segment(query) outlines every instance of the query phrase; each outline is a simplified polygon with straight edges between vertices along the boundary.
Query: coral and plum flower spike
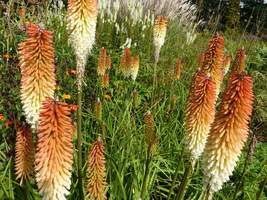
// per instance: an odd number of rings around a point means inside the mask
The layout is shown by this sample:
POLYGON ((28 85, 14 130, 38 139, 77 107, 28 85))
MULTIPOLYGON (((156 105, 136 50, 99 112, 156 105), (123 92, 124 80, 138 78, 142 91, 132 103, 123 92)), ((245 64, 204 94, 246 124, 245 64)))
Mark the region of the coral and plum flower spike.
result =
POLYGON ((16 140, 16 157, 15 161, 16 177, 18 179, 20 179, 20 185, 26 180, 30 178, 30 174, 33 172, 34 160, 34 147, 32 139, 32 133, 31 128, 27 125, 23 125, 17 129, 16 140))
POLYGON ((191 159, 195 160, 199 158, 203 151, 207 140, 209 131, 212 123, 214 119, 215 113, 216 92, 215 91, 216 85, 211 79, 211 78, 201 71, 198 71, 193 78, 193 81, 190 88, 188 102, 186 110, 186 134, 187 148, 191 155, 191 159))
POLYGON ((27 27, 27 32, 28 38, 23 42, 19 43, 19 63, 21 71, 21 99, 26 117, 28 123, 31 124, 32 128, 36 128, 38 121, 39 113, 42 102, 48 97, 53 97, 56 84, 55 77, 54 54, 53 41, 53 37, 52 33, 48 31, 43 29, 37 25, 33 24, 29 24, 27 27))
POLYGON ((224 74, 223 66, 224 54, 224 39, 222 35, 216 34, 216 35, 212 37, 209 41, 208 48, 205 52, 204 55, 204 60, 202 64, 201 68, 206 74, 210 73, 212 80, 214 80, 216 84, 216 93, 217 97, 220 91, 220 86, 222 82, 224 74))
POLYGON ((70 107, 68 104, 61 102, 57 102, 49 98, 45 100, 42 106, 40 114, 40 122, 37 133, 37 145, 35 161, 36 180, 39 191, 43 198, 47 200, 64 200, 69 193, 71 182, 71 175, 73 159, 73 146, 72 142, 73 130, 74 130, 71 119, 71 112, 70 107))
POLYGON ((100 137, 99 139, 92 144, 88 157, 88 179, 87 190, 89 197, 89 199, 93 199, 100 200, 106 199, 106 185, 107 187, 106 178, 105 158, 104 153, 104 146, 102 141, 100 137))
POLYGON ((222 102, 220 107, 220 111, 216 114, 214 122, 212 126, 204 152, 204 164, 205 184, 207 184, 210 189, 211 194, 221 189, 224 182, 228 181, 235 167, 244 145, 247 139, 249 130, 248 126, 252 112, 253 94, 252 86, 253 88, 252 78, 243 72, 233 71, 230 76, 227 87, 223 94, 222 102))
POLYGON ((157 16, 157 18, 155 20, 153 30, 153 41, 155 50, 154 51, 154 55, 155 63, 157 63, 159 59, 159 57, 160 51, 165 41, 166 34, 167 30, 167 26, 168 20, 163 16, 157 16))
MULTIPOLYGON (((77 64, 77 68, 78 74, 82 79, 84 72, 87 57, 90 52, 95 41, 95 34, 97 19, 98 10, 97 8, 98 0, 68 0, 68 13, 67 17, 68 21, 67 27, 70 34, 70 41, 74 50, 76 56, 77 64)), ((79 78, 79 85, 81 84, 81 80, 79 78)))

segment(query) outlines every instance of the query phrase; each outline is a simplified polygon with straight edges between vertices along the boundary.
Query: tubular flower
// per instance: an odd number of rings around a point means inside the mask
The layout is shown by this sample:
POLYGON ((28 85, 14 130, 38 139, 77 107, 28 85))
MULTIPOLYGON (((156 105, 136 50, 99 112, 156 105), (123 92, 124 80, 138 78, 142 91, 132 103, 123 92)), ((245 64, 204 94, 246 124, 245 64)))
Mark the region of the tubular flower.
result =
POLYGON ((107 58, 106 50, 103 46, 102 49, 101 49, 99 57, 98 62, 97 74, 100 76, 104 76, 105 73, 107 68, 106 64, 107 58))
POLYGON ((135 81, 138 74, 139 68, 139 57, 140 56, 136 55, 131 59, 131 64, 130 75, 132 79, 133 80, 135 81))
POLYGON ((125 77, 129 77, 130 73, 131 66, 132 62, 131 60, 132 60, 131 56, 131 52, 130 48, 126 48, 125 47, 124 52, 121 58, 120 63, 120 67, 122 72, 125 77))
POLYGON ((224 57, 223 64, 224 74, 225 76, 228 72, 231 64, 231 62, 232 59, 230 55, 225 55, 224 57))
POLYGON ((234 71, 230 76, 227 87, 224 92, 219 112, 216 115, 208 139, 204 152, 204 164, 205 184, 209 185, 210 189, 210 193, 216 192, 222 188, 223 183, 229 180, 229 176, 231 176, 237 161, 245 142, 247 141, 249 127, 248 126, 252 111, 253 95, 252 84, 252 78, 243 72, 238 72, 234 71))
POLYGON ((89 199, 93 199, 100 200, 106 199, 106 184, 107 186, 106 179, 105 159, 104 152, 104 146, 102 141, 100 137, 99 139, 92 144, 88 157, 88 178, 87 191, 89 195, 89 199))
POLYGON ((97 0, 68 0, 68 13, 67 17, 68 21, 67 27, 70 34, 70 41, 74 50, 76 57, 77 63, 78 81, 78 85, 81 85, 84 73, 86 62, 87 57, 90 52, 95 41, 95 34, 97 18, 98 11, 97 8, 97 0))
POLYGON ((53 98, 56 84, 55 77, 54 54, 53 41, 52 37, 52 33, 39 27, 38 25, 32 24, 27 25, 27 32, 28 38, 26 41, 19 43, 19 63, 21 71, 21 99, 26 117, 28 123, 35 129, 37 125, 39 115, 40 107, 43 101, 48 97, 53 98))
POLYGON ((177 80, 180 80, 181 73, 182 67, 182 61, 179 59, 177 59, 175 67, 175 71, 174 72, 175 78, 173 79, 177 80))
POLYGON ((212 79, 216 84, 216 95, 217 97, 220 91, 220 86, 223 79, 223 69, 224 49, 224 38, 218 34, 217 34, 209 40, 208 48, 205 53, 204 57, 204 61, 201 67, 201 68, 206 74, 209 73, 210 73, 212 79))
POLYGON ((19 127, 17 131, 16 140, 16 148, 15 165, 16 175, 17 179, 20 179, 20 185, 26 180, 30 178, 30 174, 33 172, 34 156, 34 147, 32 139, 32 132, 29 126, 28 125, 24 125, 20 127, 19 127))
POLYGON ((43 199, 52 200, 64 200, 69 193, 71 182, 71 174, 73 159, 73 149, 72 138, 74 129, 72 124, 71 117, 70 118, 71 112, 70 107, 67 103, 57 102, 51 99, 47 99, 43 104, 41 109, 40 116, 40 124, 38 128, 37 135, 37 146, 35 162, 36 179, 40 194, 43 196, 43 199))
POLYGON ((159 59, 159 57, 160 51, 165 41, 166 34, 167 30, 167 23, 168 23, 167 19, 163 16, 157 16, 157 18, 155 19, 153 31, 153 41, 155 50, 154 55, 155 63, 157 63, 159 59))
POLYGON ((215 115, 215 103, 216 95, 215 88, 216 88, 215 84, 211 79, 211 78, 201 71, 198 71, 195 75, 192 83, 190 89, 187 107, 186 110, 186 134, 187 148, 191 154, 191 158, 195 160, 199 158, 203 151, 206 143, 209 131, 215 115))

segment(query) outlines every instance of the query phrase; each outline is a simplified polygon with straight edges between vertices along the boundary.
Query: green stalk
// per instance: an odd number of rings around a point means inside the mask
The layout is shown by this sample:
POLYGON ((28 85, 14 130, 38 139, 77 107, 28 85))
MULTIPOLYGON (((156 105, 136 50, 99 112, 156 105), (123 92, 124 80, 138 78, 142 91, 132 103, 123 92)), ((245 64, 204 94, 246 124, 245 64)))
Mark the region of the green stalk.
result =
POLYGON ((191 179, 190 178, 194 169, 195 164, 195 160, 192 161, 191 160, 188 167, 187 167, 182 180, 181 184, 180 184, 178 192, 176 196, 176 200, 183 200, 186 192, 186 189, 188 185, 189 184, 191 179))
POLYGON ((260 197, 263 191, 265 186, 266 186, 267 182, 267 175, 261 184, 260 187, 260 188, 256 195, 256 200, 260 200, 260 197))
POLYGON ((149 175, 149 167, 151 160, 150 151, 150 147, 148 147, 147 152, 147 157, 145 167, 145 171, 144 178, 142 184, 141 194, 140 197, 141 195, 141 200, 143 200, 145 195, 146 188, 148 175, 149 175))
POLYGON ((198 198, 204 200, 208 200, 212 199, 213 194, 210 190, 210 185, 208 184, 202 194, 200 198, 198 198))
POLYGON ((78 164, 78 184, 80 200, 84 198, 83 189, 82 169, 82 133, 81 129, 82 125, 82 87, 79 83, 78 86, 78 98, 77 102, 78 106, 77 115, 77 144, 78 154, 77 158, 78 164))
POLYGON ((155 91, 157 87, 157 78, 156 80, 157 72, 157 62, 154 63, 153 74, 153 84, 152 99, 151 105, 153 108, 155 101, 155 92, 157 91, 155 91))
MULTIPOLYGON (((168 198, 167 200, 170 200, 171 198, 172 193, 175 185, 175 183, 178 177, 179 173, 179 169, 181 161, 181 159, 178 159, 177 167, 176 169, 174 178, 172 182, 171 187, 169 191, 168 198)), ((182 158, 183 157, 184 149, 183 147, 180 157, 179 155, 179 158, 182 158)))

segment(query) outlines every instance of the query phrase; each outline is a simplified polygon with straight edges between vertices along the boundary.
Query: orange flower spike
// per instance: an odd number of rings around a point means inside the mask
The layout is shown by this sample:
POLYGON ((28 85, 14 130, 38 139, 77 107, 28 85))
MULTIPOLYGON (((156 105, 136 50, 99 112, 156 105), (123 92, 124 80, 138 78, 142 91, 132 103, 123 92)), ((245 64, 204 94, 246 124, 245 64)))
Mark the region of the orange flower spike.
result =
POLYGON ((105 73, 103 77, 102 75, 102 80, 101 84, 103 88, 108 88, 109 87, 110 77, 109 79, 109 74, 107 73, 105 73))
POLYGON ((216 95, 217 97, 220 91, 220 86, 222 82, 223 78, 223 69, 224 49, 224 39, 221 35, 217 34, 216 35, 212 37, 209 41, 208 48, 205 53, 204 57, 204 61, 201 67, 201 68, 206 74, 210 73, 212 80, 214 80, 216 84, 216 95))
POLYGON ((195 75, 192 83, 190 89, 187 107, 186 110, 186 134, 187 148, 191 154, 191 158, 195 160, 199 158, 203 151, 206 143, 209 131, 215 115, 215 100, 216 96, 215 89, 216 87, 214 82, 206 74, 199 70, 195 75))
POLYGON ((69 105, 65 103, 61 102, 57 102, 48 97, 43 103, 40 114, 39 125, 37 133, 37 142, 35 162, 36 180, 39 192, 44 199, 62 200, 66 199, 66 194, 68 196, 71 183, 71 175, 73 159, 73 148, 72 139, 74 130, 71 119, 71 111, 69 105))
POLYGON ((166 17, 162 16, 157 16, 154 23, 153 32, 153 41, 155 50, 154 55, 155 63, 157 63, 159 59, 160 50, 164 44, 167 30, 167 25, 168 21, 166 17))
POLYGON ((175 67, 175 73, 174 71, 175 79, 176 80, 180 80, 181 73, 182 67, 182 61, 179 59, 177 59, 175 67))
POLYGON ((106 169, 105 165, 104 146, 102 141, 100 137, 98 140, 93 143, 89 152, 88 159, 88 178, 87 191, 89 195, 89 199, 94 199, 101 200, 106 199, 106 185, 107 187, 106 178, 106 169))
POLYGON ((215 120, 212 126, 206 147, 204 153, 204 165, 205 183, 209 185, 212 193, 220 190, 225 182, 228 181, 235 167, 244 145, 248 137, 249 127, 248 127, 252 112, 253 96, 253 87, 252 78, 243 72, 234 71, 230 76, 227 86, 223 94, 222 102, 220 107, 220 111, 216 114, 215 120))
POLYGON ((125 47, 124 52, 121 58, 120 64, 121 70, 125 77, 128 77, 130 75, 131 61, 131 52, 130 48, 126 48, 125 47))
POLYGON ((236 55, 233 67, 233 71, 236 71, 240 72, 244 71, 245 67, 245 65, 246 55, 245 50, 246 49, 242 48, 238 50, 236 55))
POLYGON ((106 67, 109 71, 110 70, 112 65, 111 61, 111 57, 108 55, 106 58, 106 67))
POLYGON ((101 49, 98 61, 97 74, 100 76, 104 76, 105 73, 107 68, 106 66, 106 62, 107 58, 106 50, 103 46, 102 49, 101 49))
POLYGON ((16 136, 16 148, 15 146, 16 152, 15 161, 16 179, 20 179, 20 186, 26 180, 30 178, 31 173, 33 172, 34 160, 34 145, 32 139, 32 133, 31 128, 27 125, 25 125, 18 128, 16 136))
POLYGON ((130 73, 132 80, 133 80, 135 81, 138 74, 139 68, 139 57, 140 56, 136 55, 132 58, 131 63, 132 61, 131 66, 131 73, 130 73))
POLYGON ((27 38, 26 41, 19 43, 19 63, 21 71, 21 100, 23 105, 23 109, 26 115, 26 119, 29 124, 31 124, 32 128, 36 128, 38 121, 39 113, 42 102, 48 97, 53 98, 56 85, 55 76, 54 54, 53 41, 53 36, 51 32, 44 30, 37 25, 33 24, 29 24, 27 27, 28 40, 27 38))
POLYGON ((224 56, 223 67, 224 71, 224 75, 228 73, 231 63, 232 58, 231 57, 230 55, 226 55, 224 56))
POLYGON ((75 53, 76 57, 77 64, 78 86, 81 86, 88 54, 90 53, 94 43, 95 43, 95 35, 97 19, 98 9, 98 0, 68 0, 68 5, 67 18, 68 22, 67 24, 67 28, 70 34, 70 41, 75 53))

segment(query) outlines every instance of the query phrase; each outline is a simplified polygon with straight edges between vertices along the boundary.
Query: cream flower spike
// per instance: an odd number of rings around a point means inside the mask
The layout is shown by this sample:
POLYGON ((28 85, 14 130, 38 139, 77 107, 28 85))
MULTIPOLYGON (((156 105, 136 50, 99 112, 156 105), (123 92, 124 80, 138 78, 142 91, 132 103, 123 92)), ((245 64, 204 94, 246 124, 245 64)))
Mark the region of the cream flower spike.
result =
POLYGON ((80 75, 80 79, 78 79, 78 84, 82 85, 82 78, 84 74, 86 62, 87 57, 91 50, 95 41, 95 35, 97 19, 98 10, 97 5, 98 7, 98 0, 68 0, 68 10, 67 19, 68 21, 67 28, 70 34, 70 41, 75 53, 77 62, 77 67, 78 75, 80 75))
POLYGON ((19 63, 21 71, 21 100, 23 105, 23 109, 25 113, 27 122, 31 125, 33 129, 37 128, 40 108, 44 100, 48 97, 53 98, 56 83, 55 76, 54 54, 53 41, 53 36, 51 32, 43 29, 37 25, 33 24, 29 24, 27 27, 27 32, 28 38, 23 42, 19 43, 19 63))

